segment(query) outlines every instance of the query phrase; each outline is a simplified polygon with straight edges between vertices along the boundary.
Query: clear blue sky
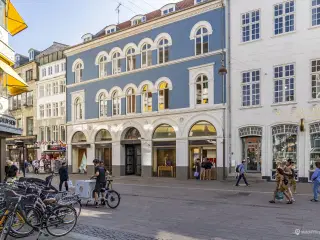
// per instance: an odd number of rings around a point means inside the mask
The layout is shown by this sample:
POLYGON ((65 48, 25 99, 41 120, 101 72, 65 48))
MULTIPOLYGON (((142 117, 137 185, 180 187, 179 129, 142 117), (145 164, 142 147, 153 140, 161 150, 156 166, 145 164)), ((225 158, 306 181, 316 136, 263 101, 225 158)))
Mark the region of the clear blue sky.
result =
POLYGON ((123 5, 120 12, 120 22, 128 20, 136 14, 147 13, 160 8, 166 4, 174 2, 179 2, 179 0, 13 0, 11 1, 24 19, 28 26, 26 30, 9 39, 9 45, 14 49, 16 53, 27 55, 28 49, 33 48, 39 50, 43 50, 50 46, 55 41, 70 45, 73 45, 81 42, 81 36, 86 33, 96 33, 107 25, 117 23, 117 14, 115 10, 120 1, 123 5))

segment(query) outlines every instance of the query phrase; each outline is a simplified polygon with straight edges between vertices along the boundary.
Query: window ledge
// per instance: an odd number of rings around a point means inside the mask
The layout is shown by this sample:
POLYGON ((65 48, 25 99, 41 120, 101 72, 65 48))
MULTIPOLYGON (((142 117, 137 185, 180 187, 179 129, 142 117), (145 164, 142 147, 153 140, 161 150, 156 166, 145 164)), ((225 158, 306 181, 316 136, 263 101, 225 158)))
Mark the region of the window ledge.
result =
POLYGON ((276 35, 274 35, 270 38, 275 38, 289 35, 297 33, 296 32, 296 30, 293 31, 284 33, 276 35))
POLYGON ((310 30, 320 28, 320 25, 314 25, 316 26, 312 26, 307 29, 310 30))
POLYGON ((241 45, 239 46, 248 44, 258 42, 263 40, 264 39, 260 38, 259 39, 247 41, 245 42, 240 42, 239 45, 241 45))
POLYGON ((260 105, 256 105, 258 106, 245 106, 238 108, 241 110, 252 109, 261 108, 264 106, 260 105))
POLYGON ((291 105, 295 105, 298 103, 296 102, 283 102, 281 103, 275 103, 270 105, 273 107, 282 106, 291 105))
POLYGON ((309 103, 320 103, 320 98, 318 99, 312 99, 307 102, 309 103))

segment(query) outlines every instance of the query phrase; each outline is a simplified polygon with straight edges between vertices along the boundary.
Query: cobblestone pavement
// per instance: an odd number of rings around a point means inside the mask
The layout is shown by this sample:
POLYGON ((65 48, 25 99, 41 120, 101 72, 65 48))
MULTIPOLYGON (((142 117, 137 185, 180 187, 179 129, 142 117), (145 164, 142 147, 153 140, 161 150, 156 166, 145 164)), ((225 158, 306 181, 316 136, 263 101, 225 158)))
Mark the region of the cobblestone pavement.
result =
POLYGON ((190 186, 181 186, 177 183, 173 184, 157 183, 153 186, 146 183, 137 183, 123 184, 116 181, 113 188, 121 194, 121 202, 119 208, 112 210, 104 207, 97 209, 92 206, 84 207, 78 225, 74 231, 79 237, 69 239, 80 239, 79 236, 87 236, 87 239, 107 239, 122 240, 126 239, 169 240, 192 240, 196 239, 205 240, 236 240, 307 239, 320 239, 319 212, 319 204, 310 202, 311 194, 307 194, 312 190, 310 184, 300 185, 299 189, 303 189, 304 193, 296 196, 296 204, 288 205, 283 202, 275 204, 268 204, 271 197, 270 193, 274 187, 273 183, 263 185, 263 190, 259 192, 259 185, 251 188, 243 187, 236 188, 220 185, 213 188, 208 186, 197 186, 190 182, 190 186), (296 230, 301 235, 295 235, 296 230))

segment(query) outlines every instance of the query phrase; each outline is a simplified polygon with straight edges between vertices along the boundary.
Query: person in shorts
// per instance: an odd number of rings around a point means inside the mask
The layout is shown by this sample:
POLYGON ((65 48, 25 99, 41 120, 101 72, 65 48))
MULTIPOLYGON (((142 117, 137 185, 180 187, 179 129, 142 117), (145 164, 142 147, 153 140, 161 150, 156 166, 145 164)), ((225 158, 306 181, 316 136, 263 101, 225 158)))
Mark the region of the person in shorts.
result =
MULTIPOLYGON (((106 184, 106 180, 105 171, 103 167, 101 167, 101 164, 99 160, 97 159, 96 158, 93 162, 95 167, 95 171, 96 183, 94 191, 95 204, 97 208, 98 206, 99 193, 104 194, 100 192, 102 191, 101 190, 105 188, 106 184)), ((103 195, 102 198, 104 197, 103 195)))

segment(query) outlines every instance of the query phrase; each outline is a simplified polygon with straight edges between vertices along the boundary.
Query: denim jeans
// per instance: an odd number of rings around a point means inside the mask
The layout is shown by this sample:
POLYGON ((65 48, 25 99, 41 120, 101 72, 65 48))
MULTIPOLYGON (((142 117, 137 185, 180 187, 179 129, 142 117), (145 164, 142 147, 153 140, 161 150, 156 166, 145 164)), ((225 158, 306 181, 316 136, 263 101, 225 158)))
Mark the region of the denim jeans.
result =
POLYGON ((320 185, 320 181, 319 183, 316 179, 313 184, 314 184, 313 187, 314 199, 317 200, 318 200, 318 194, 320 194, 320 190, 319 189, 320 185))

